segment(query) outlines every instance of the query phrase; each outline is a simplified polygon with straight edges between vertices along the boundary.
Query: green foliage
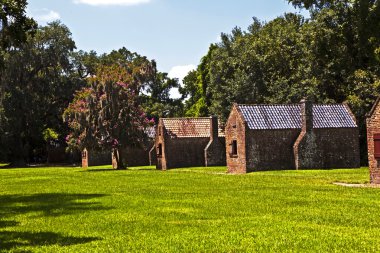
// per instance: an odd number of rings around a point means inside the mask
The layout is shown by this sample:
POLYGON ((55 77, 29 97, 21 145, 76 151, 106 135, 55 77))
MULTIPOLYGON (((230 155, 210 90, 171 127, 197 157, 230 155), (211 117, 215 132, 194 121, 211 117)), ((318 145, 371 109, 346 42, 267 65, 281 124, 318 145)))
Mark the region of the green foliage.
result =
POLYGON ((0 3, 0 49, 6 49, 12 46, 18 46, 26 40, 27 32, 28 32, 36 28, 36 24, 34 20, 26 17, 25 13, 27 5, 27 0, 2 0, 0 3))
POLYGON ((90 248, 100 252, 373 252, 379 252, 378 236, 380 232, 378 189, 364 188, 351 188, 333 185, 332 182, 368 182, 368 168, 345 170, 282 171, 262 172, 245 175, 225 175, 226 167, 198 168, 187 168, 162 172, 150 167, 131 169, 127 171, 113 171, 107 166, 83 171, 79 168, 43 168, 0 170, 0 252, 88 252, 90 248))
POLYGON ((190 73, 186 78, 185 86, 181 93, 189 98, 185 103, 185 112, 189 115, 200 115, 199 110, 205 105, 207 114, 217 114, 224 122, 228 117, 232 103, 297 103, 304 97, 309 97, 317 103, 337 103, 348 102, 357 118, 361 131, 362 162, 366 162, 365 115, 370 109, 375 99, 380 93, 379 81, 380 73, 380 5, 379 1, 363 0, 346 1, 342 0, 295 0, 290 2, 296 7, 309 9, 311 16, 307 19, 297 14, 286 14, 264 24, 255 18, 246 32, 237 27, 229 34, 222 34, 220 43, 212 46, 195 73, 190 73))
POLYGON ((148 82, 154 74, 152 71, 152 63, 148 61, 138 62, 131 58, 129 62, 120 63, 119 65, 103 66, 99 68, 95 76, 88 79, 88 86, 81 89, 76 95, 73 101, 65 111, 63 117, 71 129, 71 133, 67 136, 66 140, 69 148, 82 150, 85 148, 97 149, 109 151, 113 150, 117 161, 117 169, 125 169, 120 151, 124 148, 142 145, 145 143, 146 135, 144 131, 149 124, 155 122, 148 120, 139 102, 139 95, 144 84, 148 82))
POLYGON ((48 128, 43 131, 43 139, 47 142, 48 142, 52 140, 58 140, 59 134, 52 129, 50 128, 48 128))
POLYGON ((158 118, 165 117, 177 117, 182 116, 183 107, 181 99, 174 99, 170 97, 170 93, 171 89, 180 87, 178 80, 169 78, 167 73, 163 73, 155 71, 155 75, 153 79, 146 85, 145 85, 143 94, 141 96, 142 105, 145 111, 149 117, 153 118, 158 122, 158 118))
POLYGON ((75 69, 71 63, 73 50, 75 49, 75 44, 67 27, 58 22, 54 22, 44 27, 40 27, 33 36, 28 36, 26 42, 15 48, 7 51, 3 69, 0 76, 0 117, 1 127, 3 131, 2 142, 8 149, 4 151, 8 161, 24 163, 36 156, 41 156, 45 153, 43 131, 48 128, 54 128, 61 137, 65 135, 66 128, 62 121, 60 116, 67 104, 72 98, 74 91, 83 85, 83 81, 78 76, 75 69))

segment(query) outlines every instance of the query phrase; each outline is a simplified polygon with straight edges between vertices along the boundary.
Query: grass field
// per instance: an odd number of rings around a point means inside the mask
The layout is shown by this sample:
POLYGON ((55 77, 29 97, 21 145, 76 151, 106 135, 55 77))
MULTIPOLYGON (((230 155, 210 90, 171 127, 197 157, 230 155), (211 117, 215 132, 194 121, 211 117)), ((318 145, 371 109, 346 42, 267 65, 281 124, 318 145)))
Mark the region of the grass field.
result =
POLYGON ((100 167, 84 171, 79 168, 48 168, 0 169, 0 252, 187 252, 380 252, 380 189, 366 188, 349 188, 333 185, 334 182, 368 183, 368 172, 366 168, 350 170, 326 170, 258 172, 246 175, 225 175, 225 168, 198 168, 173 170, 162 172, 149 167, 118 171, 100 167))

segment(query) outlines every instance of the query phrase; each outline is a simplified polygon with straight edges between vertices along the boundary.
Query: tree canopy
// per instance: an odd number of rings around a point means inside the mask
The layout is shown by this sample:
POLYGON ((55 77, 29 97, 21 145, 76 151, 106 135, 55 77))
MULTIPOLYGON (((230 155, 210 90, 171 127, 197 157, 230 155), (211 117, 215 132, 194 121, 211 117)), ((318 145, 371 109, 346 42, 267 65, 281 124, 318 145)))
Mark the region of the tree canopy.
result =
POLYGON ((312 98, 316 103, 340 103, 346 101, 351 105, 360 124, 363 156, 365 159, 365 113, 368 112, 379 92, 380 77, 380 8, 378 0, 295 0, 288 2, 299 8, 304 8, 310 11, 310 18, 306 18, 301 15, 289 13, 268 22, 262 22, 255 18, 246 32, 237 27, 229 34, 221 34, 221 43, 213 44, 195 72, 188 73, 181 91, 184 97, 188 96, 185 106, 185 115, 199 115, 200 105, 205 104, 210 114, 216 114, 223 120, 227 119, 232 103, 297 103, 304 97, 312 98))
POLYGON ((1 0, 0 5, 0 159, 18 163, 33 161, 38 157, 46 157, 50 149, 46 144, 53 143, 45 134, 57 133, 54 145, 79 150, 87 145, 106 149, 122 147, 127 142, 133 145, 139 143, 142 137, 141 131, 146 125, 146 118, 156 121, 161 117, 201 116, 218 115, 224 122, 228 117, 232 103, 297 103, 304 97, 309 97, 317 103, 335 103, 348 102, 357 117, 360 126, 363 162, 365 159, 365 116, 380 92, 380 8, 378 0, 288 0, 294 7, 310 11, 308 17, 293 13, 286 13, 272 20, 264 22, 254 18, 246 30, 236 27, 229 33, 221 33, 221 42, 210 45, 207 54, 201 59, 197 68, 185 77, 181 86, 178 81, 157 70, 156 62, 123 47, 106 54, 99 55, 94 51, 76 51, 75 43, 68 28, 60 22, 54 22, 42 27, 36 27, 36 23, 25 15, 26 0, 1 0), (172 88, 178 88, 183 98, 175 100, 169 96, 172 88), (66 121, 62 122, 63 111, 66 121))

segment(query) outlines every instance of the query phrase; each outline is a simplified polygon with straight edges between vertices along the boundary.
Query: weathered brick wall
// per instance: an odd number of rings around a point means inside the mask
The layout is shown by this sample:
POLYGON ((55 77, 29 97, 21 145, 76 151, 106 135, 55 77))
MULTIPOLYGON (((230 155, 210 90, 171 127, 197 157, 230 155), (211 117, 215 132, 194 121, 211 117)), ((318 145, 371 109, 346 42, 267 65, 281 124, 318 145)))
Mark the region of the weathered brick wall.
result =
POLYGON ((357 128, 318 128, 304 134, 303 138, 297 140, 300 141, 294 145, 298 150, 298 169, 348 168, 355 168, 360 166, 359 137, 359 132, 357 128))
POLYGON ((173 168, 190 167, 205 166, 205 161, 204 150, 208 143, 210 139, 209 138, 193 137, 195 138, 165 138, 165 145, 166 163, 167 169, 173 168))
POLYGON ((246 153, 246 137, 245 137, 247 125, 246 124, 240 115, 237 107, 235 105, 231 111, 230 115, 226 124, 225 130, 226 154, 226 160, 228 169, 228 173, 234 173, 241 174, 247 172, 246 153), (232 143, 235 139, 237 142, 237 155, 231 154, 232 143))
POLYGON ((323 150, 320 149, 320 145, 321 141, 317 135, 314 129, 307 132, 303 131, 300 134, 293 147, 295 160, 296 169, 313 169, 320 168, 318 169, 324 168, 324 157, 323 150))
POLYGON ((249 130, 247 133, 247 172, 266 170, 288 170, 295 169, 295 163, 293 151, 293 145, 300 132, 300 129, 283 129, 279 130, 249 130))
POLYGON ((370 175, 370 182, 373 184, 380 184, 380 161, 374 157, 374 134, 380 134, 380 107, 378 103, 376 101, 376 106, 371 116, 372 117, 367 118, 367 132, 368 154, 369 165, 370 175))
POLYGON ((156 130, 155 146, 155 150, 157 159, 156 169, 162 170, 166 170, 168 169, 166 159, 166 148, 165 146, 166 142, 166 138, 164 133, 165 131, 162 121, 161 119, 158 124, 156 130), (160 154, 158 154, 159 147, 161 144, 161 149, 162 153, 160 154))
POLYGON ((142 166, 150 166, 149 153, 151 145, 148 146, 144 148, 140 147, 129 147, 125 148, 120 152, 122 152, 122 156, 123 162, 127 167, 142 166))
POLYGON ((205 165, 206 167, 213 166, 225 166, 226 164, 226 157, 225 142, 225 138, 221 137, 218 138, 214 140, 210 140, 205 149, 204 148, 205 161, 205 165))
POLYGON ((101 151, 87 150, 87 157, 83 157, 82 155, 82 167, 87 168, 85 167, 93 166, 108 165, 112 164, 112 159, 111 152, 103 151, 101 151))
POLYGON ((314 129, 320 142, 320 149, 323 154, 324 159, 324 164, 323 168, 356 168, 360 167, 360 156, 359 133, 359 129, 355 128, 342 128, 338 129, 314 129))

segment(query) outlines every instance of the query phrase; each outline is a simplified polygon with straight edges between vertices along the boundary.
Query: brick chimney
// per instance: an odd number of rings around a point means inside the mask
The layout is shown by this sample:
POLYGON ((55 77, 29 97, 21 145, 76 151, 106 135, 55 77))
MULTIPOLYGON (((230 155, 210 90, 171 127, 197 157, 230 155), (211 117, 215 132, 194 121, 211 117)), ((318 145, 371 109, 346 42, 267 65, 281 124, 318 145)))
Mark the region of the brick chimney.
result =
POLYGON ((210 117, 210 140, 208 144, 204 150, 205 164, 206 167, 213 166, 221 166, 225 165, 226 157, 225 158, 226 152, 225 145, 219 140, 218 127, 218 118, 217 116, 214 116, 210 117))
POLYGON ((310 132, 313 128, 313 106, 312 102, 305 98, 301 100, 301 106, 302 124, 302 131, 305 132, 310 132))
POLYGON ((211 122, 210 127, 210 141, 218 140, 218 117, 216 116, 211 116, 210 119, 211 122))

